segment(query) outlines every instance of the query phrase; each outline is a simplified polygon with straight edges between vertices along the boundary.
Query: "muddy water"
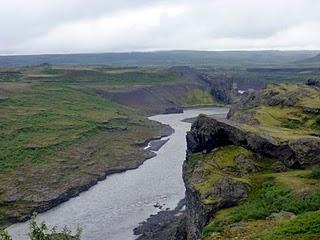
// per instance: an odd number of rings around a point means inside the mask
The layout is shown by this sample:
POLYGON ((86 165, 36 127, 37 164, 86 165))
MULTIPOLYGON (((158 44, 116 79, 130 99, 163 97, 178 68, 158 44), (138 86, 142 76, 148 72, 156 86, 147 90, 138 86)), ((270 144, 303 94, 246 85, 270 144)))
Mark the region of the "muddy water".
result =
MULTIPOLYGON (((153 206, 158 203, 167 208, 173 209, 184 196, 184 186, 182 178, 182 165, 185 158, 186 148, 185 134, 190 128, 191 124, 186 122, 182 122, 183 119, 194 117, 201 113, 210 114, 226 114, 227 110, 219 108, 212 108, 208 109, 197 109, 187 110, 182 114, 158 115, 149 118, 165 124, 169 124, 175 131, 169 138, 168 142, 156 152, 157 156, 147 161, 137 169, 118 174, 111 175, 105 180, 100 182, 88 191, 82 193, 78 196, 38 216, 38 220, 47 222, 50 225, 56 225, 61 228, 66 225, 73 230, 80 226, 83 230, 82 240, 128 240, 137 238, 133 234, 133 230, 139 223, 148 218, 150 214, 155 214, 160 210, 153 206)), ((11 226, 8 229, 14 240, 22 240, 27 239, 28 223, 19 223, 11 226)))

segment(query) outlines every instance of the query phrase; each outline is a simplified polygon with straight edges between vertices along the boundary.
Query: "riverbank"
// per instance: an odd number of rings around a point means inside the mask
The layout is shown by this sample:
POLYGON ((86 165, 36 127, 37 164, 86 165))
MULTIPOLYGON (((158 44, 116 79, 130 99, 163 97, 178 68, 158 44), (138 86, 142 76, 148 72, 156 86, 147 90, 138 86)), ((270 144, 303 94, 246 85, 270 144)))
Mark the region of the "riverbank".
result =
POLYGON ((172 210, 166 209, 168 210, 163 210, 159 212, 155 215, 151 215, 148 219, 143 222, 137 227, 134 230, 134 234, 138 236, 136 240, 158 240, 171 239, 184 240, 185 231, 184 227, 185 215, 185 199, 182 199, 178 204, 176 208, 172 210))
MULTIPOLYGON (((169 140, 157 152, 157 156, 141 165, 137 169, 118 174, 114 174, 108 177, 106 181, 102 181, 77 197, 73 198, 66 202, 42 214, 38 215, 39 221, 44 221, 51 225, 57 225, 62 228, 65 224, 72 229, 76 229, 79 225, 84 230, 83 235, 83 239, 103 239, 106 235, 110 240, 127 239, 133 239, 133 230, 139 223, 148 218, 152 214, 156 214, 160 209, 153 207, 158 203, 165 208, 174 209, 179 201, 184 197, 184 187, 182 177, 182 164, 185 158, 186 142, 180 140, 185 137, 186 131, 190 129, 190 123, 186 123, 181 121, 185 118, 196 116, 203 112, 208 113, 221 112, 221 109, 202 109, 197 110, 189 110, 182 114, 157 115, 149 119, 169 125, 176 131, 169 138, 169 140)), ((24 233, 27 232, 28 227, 26 223, 12 225, 9 230, 15 239, 23 239, 24 233)))
MULTIPOLYGON (((91 163, 91 168, 86 170, 87 177, 81 179, 81 181, 74 180, 67 183, 63 189, 56 189, 52 195, 47 195, 45 201, 38 198, 39 200, 32 203, 32 207, 27 209, 21 213, 16 212, 17 214, 8 217, 7 221, 2 221, 2 227, 6 227, 13 223, 26 221, 32 217, 33 212, 41 213, 47 211, 68 200, 73 197, 78 196, 81 192, 86 191, 99 182, 106 179, 110 175, 138 168, 142 164, 148 159, 152 158, 156 155, 154 152, 154 147, 144 149, 147 143, 152 142, 171 135, 173 133, 173 129, 167 125, 161 125, 157 123, 151 123, 154 125, 154 129, 150 133, 151 136, 147 139, 136 140, 135 144, 133 141, 129 144, 137 151, 132 152, 134 155, 126 161, 117 161, 111 166, 106 165, 102 170, 99 166, 95 167, 95 163, 91 163)), ((5 204, 10 204, 15 205, 14 200, 5 204)), ((160 148, 162 146, 156 146, 156 148, 160 148)))

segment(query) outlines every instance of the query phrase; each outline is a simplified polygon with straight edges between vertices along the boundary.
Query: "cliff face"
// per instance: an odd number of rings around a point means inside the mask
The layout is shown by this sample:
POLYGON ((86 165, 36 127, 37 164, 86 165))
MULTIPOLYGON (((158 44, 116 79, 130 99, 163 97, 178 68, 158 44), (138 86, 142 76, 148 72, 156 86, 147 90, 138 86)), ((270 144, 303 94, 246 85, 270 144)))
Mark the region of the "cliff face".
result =
POLYGON ((173 74, 178 80, 173 84, 150 86, 141 86, 130 89, 110 90, 97 89, 95 92, 102 97, 109 98, 118 103, 137 109, 149 114, 164 113, 181 112, 182 107, 188 107, 196 105, 201 105, 228 104, 233 100, 232 84, 232 80, 224 76, 212 76, 193 68, 182 66, 178 66, 167 69, 169 76, 173 74))
POLYGON ((220 121, 204 116, 200 116, 196 122, 192 125, 192 129, 187 135, 187 145, 189 150, 194 153, 204 151, 209 152, 218 147, 228 145, 234 145, 243 147, 270 158, 275 158, 284 163, 287 167, 294 168, 314 166, 320 164, 320 138, 308 136, 297 139, 286 141, 288 142, 279 142, 271 137, 261 135, 261 134, 244 130, 228 121, 220 121))
MULTIPOLYGON (((278 220, 270 220, 269 215, 285 217, 289 224, 294 224, 289 216, 296 214, 303 219, 305 210, 320 210, 320 201, 316 200, 319 194, 319 182, 311 177, 310 168, 318 168, 320 164, 320 146, 318 113, 314 111, 306 111, 306 109, 316 109, 320 107, 320 92, 316 87, 296 86, 273 86, 259 92, 253 92, 246 95, 237 104, 232 107, 227 119, 216 119, 202 115, 194 122, 191 129, 187 134, 187 157, 183 169, 183 175, 186 187, 186 223, 187 239, 231 239, 233 235, 239 239, 257 239, 261 230, 252 230, 251 222, 246 223, 246 219, 256 219, 261 221, 253 227, 263 229, 263 224, 259 225, 263 220, 265 226, 281 227, 278 220), (308 188, 302 193, 292 187, 293 182, 302 189, 308 188), (228 209, 234 205, 239 210, 225 212, 221 209, 228 209), (278 214, 278 212, 291 210, 291 214, 278 214), (298 203, 307 207, 303 210, 299 209, 298 203), (241 228, 237 225, 240 220, 244 224, 241 228), (250 216, 251 206, 254 213, 250 216), (260 207, 259 201, 264 202, 260 207), (281 201, 288 202, 281 205, 281 201), (265 197, 272 194, 271 198, 265 197), (285 201, 283 196, 288 196, 285 201)), ((271 227, 267 235, 273 236, 271 227)))

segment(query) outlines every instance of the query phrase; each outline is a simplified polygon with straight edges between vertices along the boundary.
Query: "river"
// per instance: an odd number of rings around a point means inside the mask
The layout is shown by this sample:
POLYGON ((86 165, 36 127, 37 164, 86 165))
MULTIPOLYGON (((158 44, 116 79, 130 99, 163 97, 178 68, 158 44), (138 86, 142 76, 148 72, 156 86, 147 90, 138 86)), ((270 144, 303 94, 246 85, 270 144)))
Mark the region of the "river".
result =
MULTIPOLYGON (((175 131, 169 138, 168 142, 156 152, 157 156, 147 161, 137 169, 118 174, 109 175, 106 180, 102 181, 77 197, 73 198, 66 202, 44 213, 38 215, 37 220, 44 221, 50 225, 61 228, 67 226, 74 231, 78 226, 83 229, 82 240, 128 240, 137 238, 133 234, 133 230, 138 224, 146 219, 152 214, 156 214, 159 210, 153 206, 158 203, 167 208, 173 209, 182 198, 183 200, 185 190, 182 178, 182 164, 185 159, 186 149, 185 135, 190 128, 191 124, 181 120, 194 117, 201 113, 208 114, 226 114, 227 110, 220 108, 205 108, 201 109, 192 109, 186 110, 181 114, 156 115, 149 118, 164 124, 169 124, 175 131)), ((29 229, 28 222, 11 225, 7 230, 12 235, 14 240, 23 240, 28 239, 26 234, 29 229)))

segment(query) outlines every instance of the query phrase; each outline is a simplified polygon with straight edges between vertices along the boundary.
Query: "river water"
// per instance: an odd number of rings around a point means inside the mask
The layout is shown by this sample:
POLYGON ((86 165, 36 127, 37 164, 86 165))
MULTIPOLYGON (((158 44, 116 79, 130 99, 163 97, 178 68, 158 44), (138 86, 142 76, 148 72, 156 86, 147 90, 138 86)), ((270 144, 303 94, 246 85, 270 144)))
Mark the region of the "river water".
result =
MULTIPOLYGON (((208 114, 226 114, 227 110, 220 108, 205 108, 201 109, 195 109, 185 110, 183 114, 157 115, 149 118, 164 124, 168 124, 176 131, 169 137, 169 141, 157 152, 157 156, 147 161, 137 169, 118 174, 108 176, 106 180, 102 181, 77 197, 73 198, 66 202, 44 213, 38 215, 37 220, 44 221, 50 225, 61 228, 67 226, 74 231, 78 226, 83 229, 82 240, 128 240, 137 238, 133 234, 133 230, 138 224, 146 219, 152 214, 156 214, 159 210, 153 206, 158 203, 162 205, 166 208, 174 209, 179 201, 184 198, 184 184, 182 178, 182 164, 185 159, 186 149, 185 135, 190 128, 191 124, 181 120, 194 117, 201 113, 208 114)), ((23 240, 28 239, 26 234, 28 231, 28 222, 15 224, 7 229, 12 236, 14 240, 23 240)))

